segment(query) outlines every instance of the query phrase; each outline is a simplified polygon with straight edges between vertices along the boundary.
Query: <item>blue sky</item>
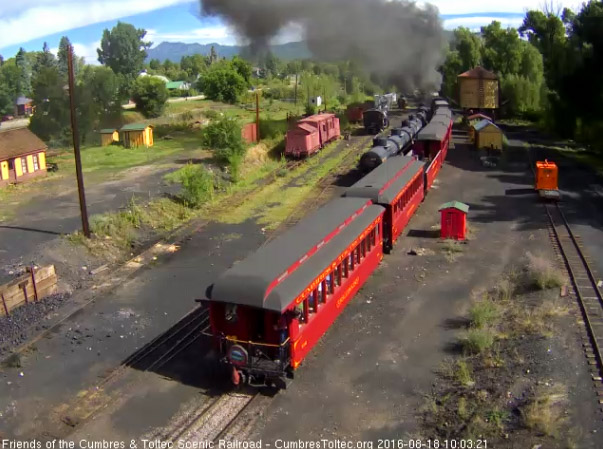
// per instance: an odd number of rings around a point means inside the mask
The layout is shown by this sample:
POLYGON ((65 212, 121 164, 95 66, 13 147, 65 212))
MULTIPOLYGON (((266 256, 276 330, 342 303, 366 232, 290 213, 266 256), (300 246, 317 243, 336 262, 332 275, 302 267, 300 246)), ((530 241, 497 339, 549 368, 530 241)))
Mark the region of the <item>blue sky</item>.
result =
MULTIPOLYGON (((183 0, 28 0, 24 2, 12 2, 0 0, 0 52, 5 58, 12 57, 22 45, 28 51, 41 49, 45 40, 54 51, 62 35, 67 35, 74 45, 77 54, 85 57, 89 63, 96 63, 96 49, 99 44, 103 29, 113 27, 118 19, 148 30, 148 39, 156 45, 163 41, 236 44, 237 38, 227 25, 216 19, 201 17, 199 1, 183 0)), ((463 0, 434 0, 429 2, 438 7, 445 27, 449 29, 461 26, 477 29, 495 19, 501 21, 506 26, 519 26, 526 10, 530 8, 539 9, 543 4, 543 0, 482 0, 478 2, 463 0)), ((299 40, 294 26, 283 31, 277 40, 281 42, 299 40)), ((557 1, 556 6, 578 8, 580 1, 557 1)))

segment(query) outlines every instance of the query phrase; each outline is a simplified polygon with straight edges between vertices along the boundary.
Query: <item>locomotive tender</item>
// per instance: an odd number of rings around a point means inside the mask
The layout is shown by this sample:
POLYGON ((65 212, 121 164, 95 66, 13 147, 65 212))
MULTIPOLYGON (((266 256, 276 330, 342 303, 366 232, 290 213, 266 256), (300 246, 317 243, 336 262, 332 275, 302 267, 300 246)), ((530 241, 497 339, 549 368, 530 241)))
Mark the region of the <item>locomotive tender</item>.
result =
POLYGON ((285 377, 292 378, 297 368, 379 264, 384 254, 391 250, 429 190, 446 157, 453 122, 440 123, 447 116, 444 110, 436 120, 420 131, 417 140, 426 163, 413 157, 399 155, 391 157, 346 191, 343 197, 333 200, 310 216, 222 274, 207 290, 205 303, 210 313, 210 330, 221 365, 228 368, 234 385, 248 383, 255 386, 271 385, 285 388, 285 377))

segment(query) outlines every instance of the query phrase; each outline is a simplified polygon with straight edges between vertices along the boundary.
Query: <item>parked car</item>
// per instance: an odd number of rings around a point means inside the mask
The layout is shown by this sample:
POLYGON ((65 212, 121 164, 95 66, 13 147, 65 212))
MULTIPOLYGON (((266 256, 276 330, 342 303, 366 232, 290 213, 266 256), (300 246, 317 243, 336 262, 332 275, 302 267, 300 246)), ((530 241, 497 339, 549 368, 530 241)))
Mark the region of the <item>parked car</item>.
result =
POLYGON ((8 115, 4 115, 1 120, 2 122, 9 121, 14 119, 14 116, 10 115, 6 114, 8 115))

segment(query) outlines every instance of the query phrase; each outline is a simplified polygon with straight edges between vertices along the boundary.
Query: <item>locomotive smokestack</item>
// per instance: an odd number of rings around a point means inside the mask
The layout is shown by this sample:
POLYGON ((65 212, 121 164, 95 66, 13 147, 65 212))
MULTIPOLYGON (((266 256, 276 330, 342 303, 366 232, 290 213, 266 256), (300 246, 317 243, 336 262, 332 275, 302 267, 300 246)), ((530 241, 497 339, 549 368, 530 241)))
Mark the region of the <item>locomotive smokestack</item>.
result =
POLYGON ((286 27, 293 24, 301 26, 305 41, 316 58, 323 61, 355 60, 361 64, 366 72, 396 83, 401 88, 408 90, 415 88, 439 88, 442 76, 436 71, 443 61, 443 49, 446 42, 437 9, 430 4, 420 8, 413 2, 405 0, 201 0, 201 11, 206 16, 220 17, 235 28, 240 37, 248 41, 253 52, 267 51, 270 41, 286 27))

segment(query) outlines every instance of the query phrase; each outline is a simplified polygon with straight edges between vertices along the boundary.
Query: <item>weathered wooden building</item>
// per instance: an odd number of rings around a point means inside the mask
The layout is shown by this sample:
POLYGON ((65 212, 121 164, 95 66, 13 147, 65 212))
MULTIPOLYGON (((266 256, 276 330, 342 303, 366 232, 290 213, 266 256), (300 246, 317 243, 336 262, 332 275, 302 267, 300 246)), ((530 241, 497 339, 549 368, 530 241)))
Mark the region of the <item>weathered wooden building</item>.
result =
POLYGON ((477 149, 483 148, 501 150, 503 149, 503 133, 501 129, 489 120, 482 120, 482 121, 474 125, 474 137, 475 145, 477 149))
POLYGON ((46 174, 46 155, 47 147, 45 143, 41 140, 27 128, 22 128, 0 132, 0 186, 15 183, 23 182, 38 176, 42 176, 46 174))
POLYGON ((113 128, 108 128, 110 129, 101 129, 99 133, 101 137, 101 146, 108 146, 114 143, 115 142, 119 142, 119 132, 117 129, 113 128))
POLYGON ((141 146, 151 147, 154 145, 153 128, 151 125, 143 124, 131 124, 123 126, 120 130, 124 148, 135 148, 141 146))
POLYGON ((499 81, 497 76, 493 73, 481 67, 477 67, 473 69, 463 73, 458 76, 459 93, 459 103, 462 108, 468 110, 474 110, 475 112, 483 110, 493 110, 499 108, 499 81))

